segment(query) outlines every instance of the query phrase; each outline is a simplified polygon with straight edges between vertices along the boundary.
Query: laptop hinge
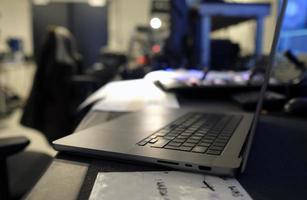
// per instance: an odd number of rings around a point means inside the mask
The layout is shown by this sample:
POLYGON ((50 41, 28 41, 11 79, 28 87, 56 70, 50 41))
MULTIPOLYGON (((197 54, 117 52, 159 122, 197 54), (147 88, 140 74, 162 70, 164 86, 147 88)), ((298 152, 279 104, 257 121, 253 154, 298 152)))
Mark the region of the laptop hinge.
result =
POLYGON ((249 147, 251 144, 251 142, 249 146, 247 146, 249 142, 248 143, 248 139, 251 133, 251 127, 250 129, 246 138, 247 138, 242 146, 242 147, 239 154, 239 158, 242 158, 241 167, 240 165, 239 173, 244 173, 244 172, 246 168, 247 161, 249 156, 249 153, 245 152, 247 151, 247 149, 251 148, 249 147))

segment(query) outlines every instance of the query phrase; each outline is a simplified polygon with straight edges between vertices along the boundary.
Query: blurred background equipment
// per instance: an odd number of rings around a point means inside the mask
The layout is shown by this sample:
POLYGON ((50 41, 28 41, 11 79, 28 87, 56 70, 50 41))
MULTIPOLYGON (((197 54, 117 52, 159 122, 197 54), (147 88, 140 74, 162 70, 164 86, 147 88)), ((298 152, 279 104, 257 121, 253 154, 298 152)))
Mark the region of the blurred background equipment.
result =
POLYGON ((143 78, 147 73, 154 70, 161 69, 161 65, 162 66, 166 67, 164 62, 159 59, 163 51, 165 45, 165 41, 169 34, 170 18, 169 14, 170 10, 170 4, 168 0, 153 0, 150 5, 149 18, 149 22, 145 25, 139 25, 135 27, 131 36, 129 43, 127 54, 127 63, 125 68, 122 74, 122 78, 125 79, 143 78))
MULTIPOLYGON (((161 69, 165 66, 173 68, 187 68, 202 69, 205 67, 215 70, 228 69, 236 69, 236 64, 241 54, 241 49, 239 44, 229 39, 224 38, 220 39, 211 39, 211 32, 227 28, 234 25, 247 21, 252 20, 256 21, 256 30, 254 43, 255 45, 254 56, 258 57, 262 55, 264 24, 264 20, 270 13, 271 6, 269 4, 245 3, 230 3, 219 0, 188 1, 182 0, 169 0, 170 7, 169 14, 169 33, 161 52, 163 56, 157 59, 161 69), (242 13, 242 10, 247 11, 242 13)), ((157 22, 157 18, 152 18, 157 22)))
POLYGON ((302 97, 300 98, 294 98, 289 101, 285 106, 285 112, 292 115, 307 117, 307 99, 306 97, 302 97))
POLYGON ((23 50, 23 43, 21 38, 8 38, 7 41, 7 46, 8 44, 10 54, 15 61, 22 61, 22 60, 24 57, 25 56, 23 50))
POLYGON ((21 38, 15 37, 11 37, 6 40, 7 49, 0 58, 0 119, 8 116, 14 111, 22 105, 22 98, 25 96, 22 90, 27 89, 25 82, 22 80, 16 80, 12 77, 17 74, 23 74, 27 67, 27 63, 25 59, 25 55, 23 49, 23 42, 21 38), (20 86, 21 85, 24 87, 20 88, 20 86))

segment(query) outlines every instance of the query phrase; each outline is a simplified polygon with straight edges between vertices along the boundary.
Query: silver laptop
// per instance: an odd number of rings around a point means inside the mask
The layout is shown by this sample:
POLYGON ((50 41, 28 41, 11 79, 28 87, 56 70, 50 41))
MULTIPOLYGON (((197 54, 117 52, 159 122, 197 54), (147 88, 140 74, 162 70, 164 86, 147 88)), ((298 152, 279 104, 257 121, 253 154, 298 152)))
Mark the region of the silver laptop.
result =
POLYGON ((56 150, 93 156, 99 156, 153 163, 183 170, 193 171, 211 174, 233 176, 239 171, 244 171, 254 135, 263 101, 263 97, 268 85, 272 66, 274 61, 278 41, 287 3, 287 0, 284 0, 282 6, 277 22, 270 55, 270 61, 267 67, 264 82, 255 114, 222 112, 224 113, 210 113, 190 110, 178 109, 174 110, 164 109, 147 109, 139 112, 128 114, 118 118, 81 131, 52 142, 56 150))

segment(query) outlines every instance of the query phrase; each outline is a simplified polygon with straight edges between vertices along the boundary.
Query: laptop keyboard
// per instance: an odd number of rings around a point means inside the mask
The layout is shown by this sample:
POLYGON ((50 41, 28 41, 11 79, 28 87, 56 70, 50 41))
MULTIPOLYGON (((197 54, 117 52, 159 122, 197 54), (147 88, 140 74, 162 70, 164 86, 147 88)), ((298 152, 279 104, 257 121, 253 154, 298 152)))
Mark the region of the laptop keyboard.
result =
POLYGON ((146 138, 137 143, 137 145, 142 146, 149 146, 155 148, 160 148, 190 152, 207 154, 212 155, 220 155, 229 141, 232 135, 243 117, 239 115, 211 114, 195 113, 188 113, 146 138))

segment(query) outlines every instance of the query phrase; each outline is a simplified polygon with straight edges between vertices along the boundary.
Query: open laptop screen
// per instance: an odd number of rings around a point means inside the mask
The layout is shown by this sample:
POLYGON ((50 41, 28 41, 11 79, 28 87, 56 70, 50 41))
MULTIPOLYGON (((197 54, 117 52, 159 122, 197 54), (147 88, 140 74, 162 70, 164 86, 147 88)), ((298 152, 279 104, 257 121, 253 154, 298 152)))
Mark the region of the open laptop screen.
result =
POLYGON ((261 92, 259 98, 259 99, 254 117, 254 119, 249 137, 247 141, 246 148, 242 165, 241 171, 244 171, 246 166, 247 160, 251 147, 252 143, 255 133, 259 119, 259 117, 262 107, 265 94, 267 90, 273 65, 274 64, 277 48, 278 43, 280 36, 281 29, 288 2, 288 0, 283 0, 282 3, 281 9, 279 12, 277 22, 276 24, 274 36, 272 44, 268 63, 265 71, 265 75, 263 84, 261 88, 261 92))

